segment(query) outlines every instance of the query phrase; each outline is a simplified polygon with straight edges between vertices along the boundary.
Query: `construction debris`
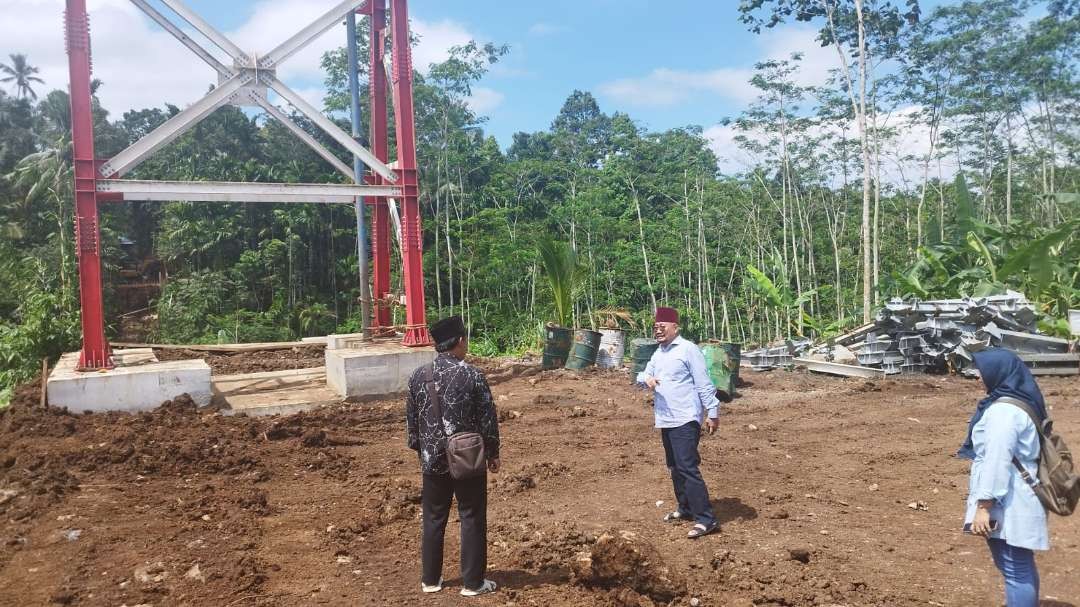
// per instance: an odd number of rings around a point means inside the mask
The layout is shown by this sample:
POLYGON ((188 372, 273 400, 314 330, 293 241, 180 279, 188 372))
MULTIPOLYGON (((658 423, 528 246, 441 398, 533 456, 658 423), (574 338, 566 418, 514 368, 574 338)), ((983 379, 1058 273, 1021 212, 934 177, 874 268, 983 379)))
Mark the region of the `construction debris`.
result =
POLYGON ((1036 309, 1022 294, 1009 290, 1003 295, 945 300, 891 299, 879 312, 875 321, 827 343, 812 347, 808 341, 788 341, 785 345, 745 352, 744 358, 755 371, 789 367, 799 363, 812 371, 852 377, 876 377, 867 373, 902 374, 955 371, 970 375, 975 374, 972 354, 986 348, 1001 347, 1016 352, 1037 375, 1080 375, 1080 354, 1069 353, 1069 341, 1038 333, 1036 309), (837 363, 841 359, 859 364, 853 365, 837 363), (849 361, 852 353, 856 360, 849 361))
POLYGON ((756 371, 769 370, 775 368, 790 368, 794 365, 795 359, 808 349, 812 343, 808 338, 798 340, 787 340, 785 345, 754 350, 743 353, 742 359, 756 371))

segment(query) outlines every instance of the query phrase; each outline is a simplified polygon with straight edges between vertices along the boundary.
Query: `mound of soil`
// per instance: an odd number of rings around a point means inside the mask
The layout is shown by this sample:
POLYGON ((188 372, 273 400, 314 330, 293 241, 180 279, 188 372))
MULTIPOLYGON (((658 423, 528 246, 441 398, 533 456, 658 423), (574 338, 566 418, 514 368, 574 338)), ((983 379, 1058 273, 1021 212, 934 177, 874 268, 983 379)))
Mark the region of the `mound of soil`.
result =
POLYGON ((317 344, 309 346, 299 346, 287 349, 239 352, 213 352, 184 349, 155 349, 154 353, 160 361, 195 359, 204 359, 210 367, 213 375, 228 375, 272 371, 278 371, 320 367, 325 365, 325 346, 317 344))
POLYGON ((661 603, 667 603, 687 593, 686 580, 667 567, 655 548, 636 534, 628 531, 613 531, 602 534, 587 551, 577 554, 571 565, 572 582, 594 588, 632 590, 634 594, 618 593, 614 595, 618 603, 629 605, 638 605, 642 596, 661 603))

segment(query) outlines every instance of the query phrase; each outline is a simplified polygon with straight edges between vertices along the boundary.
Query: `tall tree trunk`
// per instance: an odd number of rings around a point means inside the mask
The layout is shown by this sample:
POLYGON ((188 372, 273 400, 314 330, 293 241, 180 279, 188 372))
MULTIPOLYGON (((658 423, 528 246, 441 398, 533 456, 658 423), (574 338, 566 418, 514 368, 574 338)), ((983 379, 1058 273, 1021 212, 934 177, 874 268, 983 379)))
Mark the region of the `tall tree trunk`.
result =
POLYGON ((867 66, 865 28, 862 0, 853 0, 856 13, 858 30, 858 65, 859 79, 858 88, 859 94, 857 100, 854 93, 855 89, 852 82, 846 54, 836 30, 835 21, 835 6, 832 0, 822 0, 829 26, 848 86, 849 97, 856 117, 861 143, 863 174, 863 189, 862 216, 860 238, 862 254, 863 312, 863 322, 871 322, 871 278, 872 274, 870 236, 870 192, 871 188, 870 167, 870 148, 868 138, 866 120, 866 96, 867 66))
POLYGON ((646 280, 654 311, 657 306, 657 302, 653 285, 651 278, 650 266, 647 252, 643 220, 641 210, 640 201, 635 188, 632 192, 636 212, 639 231, 640 243, 643 259, 646 280))

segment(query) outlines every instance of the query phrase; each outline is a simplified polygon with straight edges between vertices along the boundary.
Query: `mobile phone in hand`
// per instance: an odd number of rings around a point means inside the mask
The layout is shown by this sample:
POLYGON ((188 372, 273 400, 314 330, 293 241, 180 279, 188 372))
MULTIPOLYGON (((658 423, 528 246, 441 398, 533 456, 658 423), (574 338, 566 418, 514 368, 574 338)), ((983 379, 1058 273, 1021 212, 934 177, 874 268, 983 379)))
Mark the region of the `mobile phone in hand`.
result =
MULTIPOLYGON (((996 532, 999 527, 999 522, 996 520, 990 520, 990 528, 991 532, 996 532)), ((963 527, 963 532, 967 534, 972 534, 972 523, 965 523, 963 527)))

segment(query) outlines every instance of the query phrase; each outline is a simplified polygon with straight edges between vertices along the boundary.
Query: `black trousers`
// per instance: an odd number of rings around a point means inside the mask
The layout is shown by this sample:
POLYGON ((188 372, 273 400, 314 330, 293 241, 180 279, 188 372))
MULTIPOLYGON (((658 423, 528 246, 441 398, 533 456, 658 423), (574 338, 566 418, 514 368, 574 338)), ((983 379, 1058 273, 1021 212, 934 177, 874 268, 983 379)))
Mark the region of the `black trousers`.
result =
POLYGON ((460 521, 461 571, 464 587, 477 590, 483 584, 487 557, 486 528, 487 487, 486 474, 472 479, 455 480, 448 475, 432 475, 424 474, 422 492, 422 580, 424 584, 433 585, 438 584, 442 574, 444 539, 452 498, 456 496, 460 521))
POLYGON ((709 527, 718 522, 712 509, 707 488, 699 469, 700 459, 698 448, 700 439, 701 428, 698 422, 690 422, 682 426, 662 429, 661 433, 666 459, 666 463, 670 471, 678 506, 678 510, 682 515, 692 515, 696 522, 709 527))

